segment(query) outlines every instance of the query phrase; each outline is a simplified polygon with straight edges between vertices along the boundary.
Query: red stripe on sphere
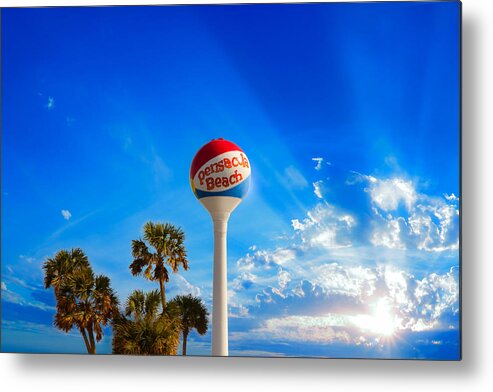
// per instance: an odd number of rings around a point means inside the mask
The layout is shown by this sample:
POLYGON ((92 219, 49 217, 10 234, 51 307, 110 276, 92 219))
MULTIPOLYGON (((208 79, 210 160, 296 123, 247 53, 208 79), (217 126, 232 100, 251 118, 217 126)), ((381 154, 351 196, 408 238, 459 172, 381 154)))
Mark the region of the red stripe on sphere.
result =
POLYGON ((231 151, 239 151, 243 152, 243 150, 233 143, 224 139, 221 138, 213 140, 201 147, 193 159, 190 171, 190 178, 193 179, 195 175, 202 166, 211 159, 223 153, 231 151))

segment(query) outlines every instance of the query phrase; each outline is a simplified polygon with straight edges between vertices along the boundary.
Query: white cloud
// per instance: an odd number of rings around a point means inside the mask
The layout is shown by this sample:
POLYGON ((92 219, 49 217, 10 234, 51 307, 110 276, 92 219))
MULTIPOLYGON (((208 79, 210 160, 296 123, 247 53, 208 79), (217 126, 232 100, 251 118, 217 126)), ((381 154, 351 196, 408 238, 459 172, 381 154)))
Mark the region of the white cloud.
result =
POLYGON ((459 213, 456 196, 444 194, 444 197, 432 197, 423 193, 419 193, 412 182, 402 178, 394 177, 390 179, 378 179, 374 177, 357 174, 357 179, 348 183, 353 184, 363 181, 367 182, 368 186, 365 190, 370 196, 373 214, 371 223, 373 231, 370 237, 370 243, 376 246, 381 246, 393 249, 413 249, 429 251, 458 250, 458 237, 459 213), (406 210, 399 210, 399 206, 404 206, 406 210))
POLYGON ((413 207, 417 197, 413 183, 400 178, 390 178, 392 179, 384 180, 370 181, 370 186, 368 190, 370 194, 371 199, 374 204, 384 211, 395 211, 402 202, 409 211, 413 207))
POLYGON ((247 271, 244 271, 232 281, 231 287, 235 290, 238 291, 249 288, 257 279, 257 277, 253 274, 247 271))
POLYGON ((1 284, 1 290, 5 290, 5 291, 7 290, 7 286, 6 286, 5 282, 2 281, 1 284))
MULTIPOLYGON (((426 272, 429 252, 456 249, 458 245, 458 215, 457 198, 446 195, 436 197, 418 192, 414 183, 403 178, 393 177, 386 180, 357 173, 347 185, 362 184, 361 191, 370 198, 363 201, 369 208, 356 216, 322 200, 302 218, 292 219, 292 234, 283 237, 289 241, 270 251, 253 247, 237 263, 239 275, 234 284, 238 290, 233 313, 248 315, 250 331, 233 334, 235 339, 251 339, 321 343, 334 342, 368 346, 380 344, 386 336, 395 335, 398 339, 414 332, 436 330, 445 331, 458 326, 458 272, 455 266, 447 272, 426 272), (246 289, 242 282, 255 282, 246 289), (380 246, 391 249, 383 251, 380 246)), ((441 268, 448 263, 457 263, 446 255, 441 268)))
POLYGON ((278 265, 282 265, 291 260, 295 259, 295 252, 293 249, 285 248, 277 248, 271 255, 273 261, 278 265))
POLYGON ((390 216, 387 220, 374 231, 370 240, 373 245, 380 246, 384 246, 389 248, 398 249, 406 249, 406 245, 401 239, 401 233, 404 227, 405 231, 406 221, 402 218, 396 218, 394 219, 390 216))
POLYGON ((347 323, 344 319, 336 315, 328 315, 316 317, 310 316, 291 316, 267 319, 261 327, 252 330, 247 333, 253 338, 262 338, 271 340, 286 341, 298 341, 314 343, 329 343, 335 341, 341 341, 349 343, 351 339, 350 335, 345 331, 335 329, 334 326, 342 326, 347 323))
POLYGON ((382 276, 388 291, 388 296, 397 304, 406 306, 409 302, 408 296, 409 284, 413 280, 413 276, 405 271, 401 270, 389 265, 385 265, 387 266, 380 267, 379 271, 381 276, 382 276))
POLYGON ((449 195, 445 193, 444 196, 448 201, 457 201, 460 199, 457 196, 456 197, 454 193, 453 193, 449 195))
POLYGON ((307 213, 307 217, 301 221, 297 219, 292 220, 292 225, 305 248, 306 247, 313 247, 336 248, 350 246, 351 242, 350 238, 351 230, 355 224, 355 219, 348 214, 340 212, 336 208, 325 202, 326 203, 320 203, 307 213))
POLYGON ((248 306, 248 315, 262 319, 261 327, 254 330, 253 334, 260 334, 266 339, 330 342, 334 340, 358 343, 363 335, 372 334, 376 337, 435 329, 448 330, 453 317, 458 314, 458 275, 456 267, 443 274, 431 273, 418 280, 409 272, 390 265, 381 265, 374 268, 348 267, 334 263, 322 265, 312 271, 315 277, 312 282, 300 280, 287 291, 287 283, 282 290, 271 287, 262 289, 256 296, 256 305, 248 306), (335 328, 344 335, 333 334, 331 330, 326 333, 321 329, 335 328), (285 336, 281 332, 283 328, 287 330, 285 336))
POLYGON ((377 178, 370 175, 366 175, 358 172, 356 171, 349 171, 350 175, 346 180, 345 183, 347 185, 353 185, 364 182, 375 183, 378 181, 377 178))
POLYGON ((193 296, 200 297, 201 295, 201 290, 199 287, 195 286, 187 281, 182 275, 178 274, 173 274, 173 278, 170 285, 171 290, 173 291, 175 295, 181 295, 192 294, 193 296))
POLYGON ((279 287, 281 291, 285 289, 287 285, 291 280, 291 275, 286 271, 281 268, 279 268, 278 273, 278 281, 279 287))
POLYGON ((302 231, 305 229, 305 225, 302 223, 297 219, 293 219, 291 222, 293 229, 297 230, 302 231))
POLYGON ((420 279, 416 279, 407 272, 398 270, 393 268, 390 274, 385 275, 387 291, 394 307, 394 311, 400 322, 399 328, 402 330, 421 331, 436 328, 447 329, 448 322, 446 314, 456 315, 459 310, 458 272, 456 268, 452 267, 449 272, 442 274, 431 273, 420 279))
POLYGON ((372 244, 395 249, 415 249, 429 251, 441 251, 458 249, 459 241, 458 233, 459 225, 459 209, 454 205, 447 204, 443 199, 431 198, 421 195, 414 208, 405 216, 381 215, 376 212, 373 223, 374 229, 371 240, 372 244))
POLYGON ((311 160, 316 162, 315 170, 321 170, 324 159, 321 157, 315 157, 311 159, 311 160))
POLYGON ((273 267, 285 264, 286 262, 295 259, 295 252, 293 249, 285 248, 278 248, 272 251, 262 250, 257 250, 251 253, 249 252, 243 257, 237 260, 237 268, 241 271, 250 271, 256 268, 260 267, 265 270, 271 269, 273 267))
POLYGON ((330 263, 315 267, 313 271, 314 276, 313 283, 324 289, 327 294, 339 294, 354 297, 372 296, 376 289, 377 273, 368 268, 359 267, 349 267, 345 268, 336 263, 330 263))
POLYGON ((439 199, 431 199, 425 204, 420 204, 409 217, 408 221, 410 228, 410 236, 414 241, 418 249, 430 251, 440 251, 452 249, 458 249, 459 210, 455 205, 450 205, 439 199))
POLYGON ((45 106, 49 110, 53 109, 55 105, 55 101, 53 97, 48 97, 48 100, 45 106))
POLYGON ((433 273, 418 281, 414 293, 417 303, 420 308, 421 315, 428 317, 433 322, 437 322, 440 316, 446 309, 451 308, 454 312, 458 312, 458 299, 459 293, 458 289, 457 272, 453 267, 446 275, 440 275, 433 273))
POLYGON ((313 183, 314 191, 315 195, 320 199, 323 199, 322 188, 323 184, 323 180, 319 180, 313 183))
POLYGON ((61 214, 65 220, 70 220, 70 219, 72 216, 71 212, 68 210, 61 209, 61 214))
POLYGON ((245 318, 249 316, 248 309, 247 307, 242 305, 243 304, 229 304, 228 307, 229 308, 228 312, 228 316, 234 318, 245 318))

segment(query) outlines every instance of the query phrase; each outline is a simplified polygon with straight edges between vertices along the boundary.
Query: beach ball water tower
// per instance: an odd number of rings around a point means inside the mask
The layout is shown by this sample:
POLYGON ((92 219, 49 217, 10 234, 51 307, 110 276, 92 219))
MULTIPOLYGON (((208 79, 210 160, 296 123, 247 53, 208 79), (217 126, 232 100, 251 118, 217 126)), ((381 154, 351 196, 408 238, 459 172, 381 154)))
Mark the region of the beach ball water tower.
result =
POLYGON ((251 172, 250 163, 245 153, 236 144, 220 138, 213 140, 201 147, 193 159, 190 171, 190 182, 195 195, 210 214, 213 220, 214 240, 213 296, 212 333, 212 356, 228 356, 228 324, 227 301, 227 230, 228 222, 231 212, 237 207, 248 192, 251 172))

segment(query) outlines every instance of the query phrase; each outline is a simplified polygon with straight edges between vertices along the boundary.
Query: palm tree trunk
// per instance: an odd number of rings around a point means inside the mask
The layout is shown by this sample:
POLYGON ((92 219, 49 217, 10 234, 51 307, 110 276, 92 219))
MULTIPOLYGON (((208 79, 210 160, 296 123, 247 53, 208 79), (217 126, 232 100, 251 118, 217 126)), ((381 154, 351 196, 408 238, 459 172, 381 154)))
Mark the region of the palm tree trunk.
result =
POLYGON ((80 328, 80 332, 83 337, 86 348, 88 353, 90 353, 90 344, 88 340, 86 332, 84 328, 80 328))
POLYGON ((89 325, 87 329, 88 329, 88 333, 90 342, 90 350, 89 354, 96 354, 96 346, 93 331, 92 325, 89 325))
POLYGON ((187 341, 188 331, 184 330, 183 333, 183 340, 182 351, 182 355, 185 356, 187 355, 186 351, 187 347, 187 341))
POLYGON ((162 279, 159 280, 160 285, 160 289, 162 304, 162 313, 164 314, 166 307, 166 301, 164 284, 164 280, 162 279))

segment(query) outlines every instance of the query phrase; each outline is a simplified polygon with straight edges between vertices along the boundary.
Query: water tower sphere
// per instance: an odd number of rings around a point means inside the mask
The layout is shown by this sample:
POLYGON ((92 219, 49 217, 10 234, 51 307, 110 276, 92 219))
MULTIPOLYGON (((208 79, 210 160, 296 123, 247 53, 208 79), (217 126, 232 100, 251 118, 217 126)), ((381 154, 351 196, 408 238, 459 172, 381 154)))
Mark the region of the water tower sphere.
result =
POLYGON ((251 172, 250 163, 245 153, 235 144, 222 138, 215 139, 204 145, 196 154, 192 162, 190 173, 190 179, 192 188, 194 193, 198 199, 214 196, 224 196, 238 198, 242 199, 248 191, 250 182, 250 176, 251 172))

